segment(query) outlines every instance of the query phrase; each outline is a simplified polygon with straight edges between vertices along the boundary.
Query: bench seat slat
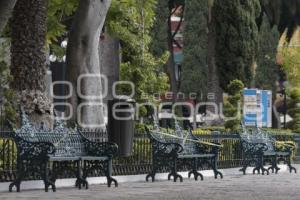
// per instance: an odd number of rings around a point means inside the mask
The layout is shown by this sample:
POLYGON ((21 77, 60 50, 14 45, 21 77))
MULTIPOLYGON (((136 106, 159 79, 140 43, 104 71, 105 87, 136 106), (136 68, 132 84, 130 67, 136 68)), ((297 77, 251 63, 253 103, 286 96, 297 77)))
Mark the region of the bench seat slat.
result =
POLYGON ((105 156, 98 156, 100 157, 96 156, 82 156, 81 159, 82 160, 90 161, 95 160, 103 160, 101 161, 109 160, 109 157, 105 156))
POLYGON ((59 161, 57 162, 62 161, 78 161, 82 159, 78 156, 72 156, 74 157, 70 156, 66 157, 60 156, 62 157, 58 156, 52 157, 50 155, 49 160, 50 161, 59 161))
POLYGON ((179 155, 178 158, 211 158, 217 156, 214 154, 182 154, 184 155, 179 155))

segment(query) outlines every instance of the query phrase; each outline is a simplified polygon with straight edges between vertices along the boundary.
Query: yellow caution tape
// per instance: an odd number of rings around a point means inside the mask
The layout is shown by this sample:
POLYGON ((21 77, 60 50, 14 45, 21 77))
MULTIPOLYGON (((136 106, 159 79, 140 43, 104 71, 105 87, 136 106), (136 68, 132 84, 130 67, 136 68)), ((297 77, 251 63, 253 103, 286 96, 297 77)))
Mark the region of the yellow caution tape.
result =
POLYGON ((223 145, 221 145, 209 142, 206 142, 198 140, 188 139, 189 138, 184 138, 170 134, 161 132, 157 132, 157 133, 171 137, 184 140, 189 141, 191 141, 197 143, 208 145, 212 146, 223 147, 223 145))

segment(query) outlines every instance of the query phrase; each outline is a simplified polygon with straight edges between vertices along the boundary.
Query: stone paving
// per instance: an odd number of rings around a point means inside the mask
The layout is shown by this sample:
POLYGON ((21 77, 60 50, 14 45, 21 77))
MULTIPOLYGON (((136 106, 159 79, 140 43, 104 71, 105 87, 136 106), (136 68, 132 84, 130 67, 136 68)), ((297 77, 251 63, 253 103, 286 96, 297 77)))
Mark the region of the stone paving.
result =
MULTIPOLYGON (((92 185, 89 190, 80 190, 73 188, 58 188, 56 193, 50 192, 46 193, 41 190, 23 191, 20 193, 13 192, 13 193, 4 192, 0 193, 0 200, 45 200, 52 200, 56 199, 69 200, 98 200, 107 199, 112 200, 116 199, 133 200, 146 200, 150 199, 161 200, 159 199, 166 200, 170 199, 175 200, 232 200, 300 200, 300 174, 291 174, 287 172, 282 172, 277 175, 271 173, 269 176, 263 175, 227 175, 221 181, 220 179, 216 180, 211 177, 205 177, 204 181, 197 181, 186 179, 185 178, 183 183, 176 183, 169 181, 159 181, 154 183, 150 182, 120 183, 119 188, 108 188, 104 185, 92 185)), ((299 171, 299 164, 297 168, 299 171)))

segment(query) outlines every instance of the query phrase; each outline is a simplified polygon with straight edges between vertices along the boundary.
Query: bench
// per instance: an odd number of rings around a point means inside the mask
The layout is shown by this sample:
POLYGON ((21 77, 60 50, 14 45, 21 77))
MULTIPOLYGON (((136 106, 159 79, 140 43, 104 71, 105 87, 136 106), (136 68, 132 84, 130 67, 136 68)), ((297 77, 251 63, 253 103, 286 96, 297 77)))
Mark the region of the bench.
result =
POLYGON ((270 164, 271 162, 271 167, 269 167, 267 171, 272 170, 272 173, 276 172, 277 174, 280 169, 277 165, 278 162, 282 161, 287 164, 290 172, 290 174, 293 170, 296 174, 297 170, 291 164, 291 160, 292 152, 294 147, 289 145, 284 145, 282 149, 278 149, 276 145, 277 140, 276 142, 275 138, 265 131, 257 127, 256 128, 255 133, 257 138, 260 138, 261 142, 265 143, 268 149, 267 150, 263 152, 263 159, 265 164, 268 160, 270 164))
POLYGON ((253 161, 255 164, 253 171, 253 175, 257 171, 258 173, 262 172, 263 175, 266 171, 267 176, 271 169, 273 173, 277 173, 281 169, 276 165, 280 161, 284 161, 288 166, 291 173, 293 170, 296 172, 295 168, 291 166, 291 162, 292 148, 291 146, 285 145, 285 149, 279 150, 276 146, 276 141, 269 133, 265 132, 257 127, 250 133, 242 123, 242 130, 243 128, 242 134, 240 134, 244 155, 243 164, 243 168, 240 170, 246 175, 246 169, 253 161), (271 165, 267 170, 264 165, 268 161, 271 165))
POLYGON ((253 170, 253 174, 256 171, 260 172, 261 169, 263 175, 266 171, 266 173, 269 174, 268 170, 264 168, 263 163, 264 165, 263 156, 264 152, 268 150, 268 149, 267 145, 258 138, 254 135, 250 134, 244 125, 242 123, 242 133, 240 134, 240 138, 244 155, 243 158, 243 166, 241 170, 245 176, 247 167, 254 163, 255 167, 253 170))
POLYGON ((167 166, 169 167, 171 172, 168 175, 168 180, 170 180, 172 176, 175 183, 179 177, 181 183, 183 180, 182 176, 178 174, 177 165, 180 160, 182 164, 186 164, 190 169, 188 176, 190 178, 192 174, 197 181, 199 176, 203 181, 203 175, 200 173, 198 171, 199 166, 203 166, 203 164, 207 164, 213 171, 216 179, 219 175, 222 179, 223 177, 222 173, 217 169, 218 154, 220 145, 216 144, 209 147, 201 141, 195 136, 193 134, 191 130, 187 132, 183 131, 179 125, 177 121, 175 121, 175 126, 176 130, 172 133, 165 133, 159 128, 158 123, 155 123, 153 130, 149 130, 146 126, 146 131, 152 145, 152 171, 145 177, 147 182, 151 176, 153 183, 155 180, 155 175, 160 167, 167 166))
POLYGON ((17 146, 17 170, 16 179, 9 186, 10 193, 15 185, 17 192, 20 192, 20 185, 25 176, 37 173, 44 182, 46 193, 50 185, 55 193, 56 189, 55 183, 57 176, 68 171, 75 175, 76 179, 75 185, 80 189, 84 185, 88 190, 88 184, 87 177, 92 170, 103 170, 107 179, 107 184, 109 188, 113 182, 117 186, 118 184, 116 180, 111 177, 112 169, 112 158, 117 152, 118 148, 116 144, 107 142, 98 142, 92 141, 84 136, 79 129, 68 129, 62 121, 56 120, 55 125, 53 130, 49 130, 43 127, 43 125, 39 128, 35 128, 30 122, 26 114, 22 112, 21 128, 14 131, 14 135, 12 136, 17 146))

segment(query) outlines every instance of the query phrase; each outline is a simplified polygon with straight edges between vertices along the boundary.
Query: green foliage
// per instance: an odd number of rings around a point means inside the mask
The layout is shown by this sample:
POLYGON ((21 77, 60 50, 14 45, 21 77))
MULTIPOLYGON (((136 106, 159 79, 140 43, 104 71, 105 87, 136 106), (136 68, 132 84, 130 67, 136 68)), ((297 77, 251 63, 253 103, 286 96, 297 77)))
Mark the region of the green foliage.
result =
POLYGON ((299 148, 296 142, 292 140, 286 140, 284 141, 276 141, 275 146, 277 147, 275 148, 279 150, 280 151, 292 151, 292 159, 294 159, 296 155, 298 148, 299 148))
MULTIPOLYGON (((205 135, 210 134, 215 131, 219 132, 222 134, 234 133, 238 133, 242 132, 241 126, 239 129, 232 131, 229 130, 222 126, 208 126, 206 127, 202 127, 197 129, 193 131, 194 134, 199 135, 205 135)), ((269 133, 282 141, 285 141, 286 139, 287 138, 292 139, 296 133, 293 133, 291 130, 287 129, 277 129, 267 128, 263 128, 263 130, 269 133)))
MULTIPOLYGON (((121 40, 122 50, 121 76, 121 80, 124 80, 133 82, 135 86, 135 100, 139 102, 148 101, 152 101, 153 99, 152 95, 155 93, 164 93, 168 88, 168 78, 162 71, 162 67, 167 60, 169 55, 166 51, 161 55, 157 57, 150 52, 150 46, 152 39, 150 33, 151 32, 154 20, 156 5, 157 0, 126 0, 121 3, 115 0, 113 1, 107 17, 106 26, 111 35, 121 40)), ((131 93, 130 89, 125 86, 121 88, 122 94, 131 93)))
POLYGON ((4 153, 1 155, 0 164, 0 171, 4 171, 7 170, 7 166, 9 165, 16 166, 17 162, 17 146, 15 145, 15 141, 11 139, 0 138, 0 147, 4 153))
POLYGON ((239 80, 234 80, 232 81, 231 81, 227 87, 227 90, 229 95, 233 95, 233 96, 238 94, 239 96, 241 92, 244 88, 244 84, 239 80))
POLYGON ((286 46, 279 50, 282 57, 283 61, 282 67, 284 71, 287 75, 288 79, 291 84, 295 86, 300 87, 300 78, 299 80, 300 74, 300 48, 298 47, 292 47, 286 46))
POLYGON ((277 49, 278 43, 280 36, 276 26, 275 25, 272 29, 266 16, 264 16, 263 19, 259 34, 259 45, 257 57, 257 67, 255 75, 256 87, 267 90, 272 90, 275 94, 276 90, 276 85, 275 83, 277 79, 279 68, 276 62, 277 49))
POLYGON ((16 115, 16 111, 13 101, 14 103, 15 97, 15 93, 11 90, 9 86, 11 81, 13 81, 13 77, 10 74, 10 69, 9 67, 10 63, 8 57, 8 50, 10 46, 10 42, 7 38, 7 40, 1 41, 0 44, 0 97, 1 101, 0 108, 1 111, 4 111, 4 113, 0 113, 2 118, 1 117, 0 121, 9 120, 13 122, 15 121, 16 115))
POLYGON ((153 26, 151 32, 151 37, 156 39, 151 41, 150 48, 153 55, 158 56, 162 56, 165 52, 169 50, 168 47, 168 26, 169 10, 169 0, 158 0, 155 12, 155 18, 153 26))
POLYGON ((261 9, 259 0, 232 0, 228 1, 220 0, 214 0, 213 14, 215 15, 216 27, 216 62, 218 69, 220 80, 220 86, 225 90, 230 81, 236 79, 242 80, 248 87, 252 80, 254 62, 257 51, 258 43, 258 28, 256 24, 256 20, 260 13, 261 9))
POLYGON ((147 108, 144 106, 139 107, 139 111, 138 109, 139 115, 141 117, 145 117, 147 114, 147 108))
POLYGON ((292 121, 287 124, 287 127, 295 132, 300 133, 300 88, 293 88, 287 92, 289 97, 288 102, 288 113, 293 119, 292 121))
POLYGON ((67 19, 71 17, 75 12, 77 8, 79 0, 49 0, 48 9, 47 30, 47 44, 51 46, 50 47, 53 52, 56 56, 61 57, 66 54, 65 53, 65 49, 61 48, 60 44, 57 44, 59 38, 67 35, 67 28, 65 24, 67 23, 67 19))
POLYGON ((184 46, 183 50, 184 60, 182 64, 182 77, 181 88, 182 92, 187 94, 192 93, 197 93, 198 99, 199 101, 202 94, 206 94, 208 70, 207 65, 207 54, 208 34, 207 30, 208 2, 205 0, 188 0, 185 5, 185 11, 184 15, 185 19, 184 34, 184 46))
POLYGON ((139 134, 144 134, 146 130, 145 129, 145 124, 137 123, 135 123, 135 132, 139 134))
POLYGON ((239 103, 241 103, 242 99, 242 91, 244 87, 244 84, 239 80, 232 80, 227 87, 228 95, 224 102, 224 113, 225 117, 228 117, 229 119, 230 120, 226 120, 225 124, 225 128, 231 130, 231 131, 235 131, 239 129, 241 120, 240 118, 236 118, 236 116, 240 116, 241 115, 239 108, 239 103), (229 118, 234 117, 235 118, 231 119, 229 118))

